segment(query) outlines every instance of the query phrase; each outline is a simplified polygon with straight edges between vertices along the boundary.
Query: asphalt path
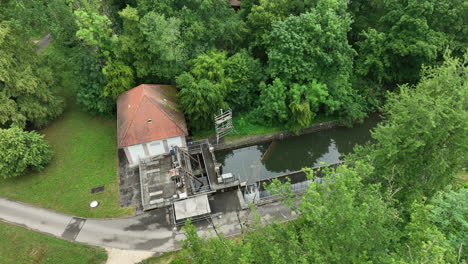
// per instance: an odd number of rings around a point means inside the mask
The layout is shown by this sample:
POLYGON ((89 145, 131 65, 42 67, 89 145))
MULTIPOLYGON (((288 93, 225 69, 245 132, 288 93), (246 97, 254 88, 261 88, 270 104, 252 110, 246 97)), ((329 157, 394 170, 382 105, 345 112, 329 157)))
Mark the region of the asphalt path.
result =
MULTIPOLYGON (((161 253, 179 249, 182 241, 185 237, 182 230, 174 228, 169 218, 168 209, 164 208, 150 211, 138 216, 124 218, 106 219, 97 219, 83 218, 67 215, 0 197, 0 220, 63 239, 65 240, 110 248, 151 251, 161 253)), ((246 223, 253 220, 253 215, 247 210, 225 212, 209 221, 201 222, 196 224, 199 234, 204 237, 215 236, 217 232, 229 236, 240 234, 245 229, 246 223)), ((295 217, 294 213, 280 204, 272 203, 257 208, 257 212, 261 215, 263 220, 267 222, 276 221, 285 221, 295 217)))

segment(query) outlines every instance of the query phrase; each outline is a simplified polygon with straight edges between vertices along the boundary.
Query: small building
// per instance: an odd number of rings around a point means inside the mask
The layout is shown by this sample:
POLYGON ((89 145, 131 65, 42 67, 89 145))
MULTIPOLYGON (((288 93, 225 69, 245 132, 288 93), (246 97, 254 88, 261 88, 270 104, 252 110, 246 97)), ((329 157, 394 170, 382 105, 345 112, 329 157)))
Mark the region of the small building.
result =
POLYGON ((241 5, 241 1, 239 0, 230 0, 230 7, 237 11, 238 10, 240 9, 241 5))
POLYGON ((179 109, 177 102, 177 87, 169 85, 158 85, 142 84, 120 95, 117 101, 117 116, 118 148, 122 148, 124 151, 130 166, 135 166, 139 165, 140 159, 143 159, 169 153, 172 147, 186 147, 186 140, 185 138, 188 134, 186 123, 183 113, 179 109))

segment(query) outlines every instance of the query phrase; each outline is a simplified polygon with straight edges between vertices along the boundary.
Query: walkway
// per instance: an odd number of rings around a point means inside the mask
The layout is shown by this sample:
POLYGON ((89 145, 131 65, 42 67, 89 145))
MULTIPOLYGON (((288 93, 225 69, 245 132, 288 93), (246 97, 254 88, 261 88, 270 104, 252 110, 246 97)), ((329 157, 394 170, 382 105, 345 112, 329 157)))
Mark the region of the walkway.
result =
MULTIPOLYGON (((186 238, 181 230, 174 230, 167 217, 167 213, 165 208, 154 210, 139 216, 114 219, 89 219, 76 217, 55 212, 16 201, 0 198, 0 220, 25 227, 29 229, 64 239, 101 247, 135 250, 143 250, 161 253, 175 250, 180 248, 180 242, 186 238)), ((220 217, 213 217, 213 223, 217 230, 227 236, 241 234, 241 222, 251 221, 252 217, 248 210, 238 211, 228 207, 223 207, 224 212, 219 213, 220 217)), ((274 203, 258 207, 258 212, 262 215, 262 219, 268 222, 274 220, 283 221, 294 218, 294 213, 280 204, 274 203)), ((214 236, 215 234, 212 223, 202 222, 197 227, 201 236, 214 236)))
POLYGON ((34 40, 33 42, 37 45, 38 45, 37 53, 39 54, 43 52, 48 46, 52 40, 52 37, 50 33, 47 33, 42 39, 38 40, 34 40))

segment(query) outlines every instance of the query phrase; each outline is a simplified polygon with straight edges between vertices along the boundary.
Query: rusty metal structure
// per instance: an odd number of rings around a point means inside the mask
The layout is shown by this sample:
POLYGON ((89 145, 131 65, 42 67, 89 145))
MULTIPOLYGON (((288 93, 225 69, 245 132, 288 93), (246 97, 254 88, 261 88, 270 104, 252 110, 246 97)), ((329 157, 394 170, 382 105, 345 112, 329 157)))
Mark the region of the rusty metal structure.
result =
POLYGON ((214 121, 215 121, 215 125, 217 144, 218 144, 220 139, 225 136, 235 131, 232 121, 232 110, 230 109, 225 110, 221 109, 220 114, 215 116, 214 121))

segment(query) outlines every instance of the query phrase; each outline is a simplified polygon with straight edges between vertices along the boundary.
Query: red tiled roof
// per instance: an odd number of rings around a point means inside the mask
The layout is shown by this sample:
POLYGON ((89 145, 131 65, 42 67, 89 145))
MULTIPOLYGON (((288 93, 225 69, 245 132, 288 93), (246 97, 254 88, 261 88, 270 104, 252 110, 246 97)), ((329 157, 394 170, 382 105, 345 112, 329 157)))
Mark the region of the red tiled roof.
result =
POLYGON ((118 148, 166 138, 189 135, 183 113, 178 109, 177 100, 177 87, 169 85, 158 85, 142 84, 120 95, 117 100, 117 119, 118 141, 118 148))

